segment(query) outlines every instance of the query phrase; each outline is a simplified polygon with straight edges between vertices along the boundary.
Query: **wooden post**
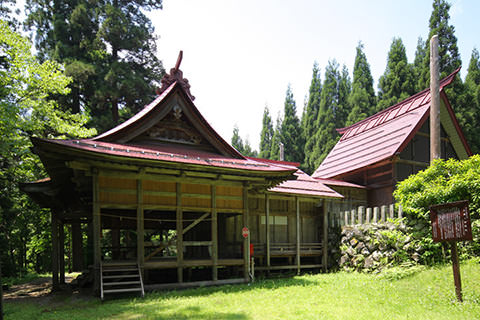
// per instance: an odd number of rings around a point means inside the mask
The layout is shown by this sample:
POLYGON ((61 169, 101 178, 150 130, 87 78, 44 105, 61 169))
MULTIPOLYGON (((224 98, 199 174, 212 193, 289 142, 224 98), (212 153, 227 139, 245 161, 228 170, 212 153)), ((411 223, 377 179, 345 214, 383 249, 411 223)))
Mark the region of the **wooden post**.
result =
POLYGON ((458 255, 457 248, 457 244, 455 241, 451 241, 451 253, 453 272, 455 287, 456 296, 458 301, 461 302, 463 301, 462 292, 461 282, 460 269, 458 255))
POLYGON ((365 214, 365 207, 363 206, 359 206, 358 209, 358 222, 359 224, 363 224, 363 218, 365 214))
POLYGON ((212 248, 212 262, 213 266, 212 271, 212 277, 213 281, 218 281, 218 221, 216 205, 216 186, 211 184, 211 210, 212 208, 211 215, 212 221, 211 226, 212 248))
POLYGON ((92 218, 93 226, 93 242, 94 264, 94 292, 100 292, 100 277, 101 251, 100 237, 101 235, 101 218, 99 190, 98 169, 93 171, 92 179, 93 187, 92 185, 93 197, 93 220, 92 218))
POLYGON ((295 197, 296 211, 296 256, 297 274, 300 274, 301 259, 300 244, 301 240, 300 235, 300 229, 301 231, 300 224, 300 201, 298 197, 295 197))
POLYGON ((399 205, 398 212, 398 218, 401 219, 403 218, 403 209, 402 205, 399 205))
POLYGON ((395 209, 394 204, 390 204, 389 207, 389 211, 390 219, 394 220, 392 219, 394 219, 395 209))
POLYGON ((370 223, 372 214, 372 208, 367 208, 366 211, 366 223, 370 223))
POLYGON ((376 223, 378 222, 379 207, 374 207, 373 210, 373 222, 376 223))
POLYGON ((322 263, 324 272, 327 272, 328 268, 328 215, 327 204, 327 200, 323 200, 323 241, 322 239, 323 244, 322 249, 323 249, 322 254, 323 254, 322 259, 322 263))
MULTIPOLYGON (((249 240, 250 236, 244 238, 243 242, 244 260, 244 278, 246 282, 249 282, 249 273, 250 255, 249 240)), ((244 186, 243 191, 243 227, 248 227, 248 191, 247 186, 244 186)))
POLYGON ((55 291, 59 289, 59 261, 58 257, 59 255, 59 251, 58 230, 59 230, 58 225, 57 213, 52 209, 51 223, 52 253, 52 290, 55 291))
POLYGON ((181 283, 183 282, 183 215, 182 204, 181 197, 182 199, 181 183, 177 182, 176 185, 176 202, 177 206, 176 213, 176 218, 177 240, 177 272, 178 282, 181 283))
POLYGON ((72 261, 73 266, 72 270, 77 272, 83 270, 83 241, 81 225, 79 222, 73 222, 72 225, 72 261))
POLYGON ((270 206, 269 196, 266 192, 265 197, 265 206, 266 210, 265 214, 266 234, 266 260, 267 270, 269 270, 270 266, 270 226, 269 228, 270 206))
POLYGON ((144 247, 144 219, 143 196, 143 182, 140 177, 137 181, 137 262, 139 266, 142 276, 144 273, 144 262, 145 258, 144 247))
POLYGON ((439 64, 438 41, 438 36, 434 35, 430 41, 430 91, 431 95, 430 112, 430 159, 431 163, 435 159, 439 159, 441 156, 441 149, 440 136, 441 132, 440 127, 440 103, 439 80, 439 64))
POLYGON ((345 226, 348 226, 349 224, 348 222, 349 218, 348 220, 349 213, 350 212, 346 211, 345 210, 344 215, 345 226))
POLYGON ((355 209, 351 209, 351 224, 354 225, 356 224, 355 221, 356 223, 355 219, 356 211, 355 209))
POLYGON ((58 255, 59 259, 59 281, 60 285, 66 284, 65 283, 65 237, 64 226, 63 222, 59 219, 58 228, 58 233, 59 251, 58 255))
POLYGON ((386 222, 386 208, 388 208, 384 205, 382 205, 380 211, 381 209, 381 222, 386 222))

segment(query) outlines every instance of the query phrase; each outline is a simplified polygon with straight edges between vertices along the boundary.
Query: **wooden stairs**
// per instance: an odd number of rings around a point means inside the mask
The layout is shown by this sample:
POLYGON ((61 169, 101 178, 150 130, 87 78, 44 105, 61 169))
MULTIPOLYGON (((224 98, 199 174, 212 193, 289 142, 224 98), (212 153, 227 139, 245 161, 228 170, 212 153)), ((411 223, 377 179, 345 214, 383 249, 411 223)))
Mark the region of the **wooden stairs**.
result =
POLYGON ((104 299, 105 294, 111 294, 131 292, 140 292, 142 297, 144 296, 144 287, 139 265, 134 262, 118 262, 114 264, 100 264, 100 283, 101 299, 104 299))

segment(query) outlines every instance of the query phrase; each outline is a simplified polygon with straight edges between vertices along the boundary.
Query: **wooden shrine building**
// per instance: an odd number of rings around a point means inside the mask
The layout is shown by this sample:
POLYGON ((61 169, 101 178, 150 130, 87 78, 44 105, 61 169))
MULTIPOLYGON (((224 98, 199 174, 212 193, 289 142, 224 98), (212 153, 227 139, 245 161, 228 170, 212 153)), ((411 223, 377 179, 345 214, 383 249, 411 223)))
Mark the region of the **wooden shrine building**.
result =
POLYGON ((72 226, 73 259, 75 270, 81 270, 89 266, 94 275, 94 287, 103 298, 104 293, 144 290, 144 283, 147 288, 180 287, 189 283, 206 285, 250 281, 250 253, 254 258, 256 270, 327 268, 327 201, 344 198, 340 194, 300 171, 296 164, 245 157, 223 140, 210 126, 193 103, 194 98, 190 93, 188 81, 184 79, 178 63, 163 80, 156 99, 133 117, 109 131, 91 139, 57 140, 32 138, 33 152, 39 156, 48 174, 48 179, 22 185, 22 189, 43 207, 51 208, 52 215, 53 279, 54 288, 64 282, 64 224, 72 226), (244 227, 249 229, 249 238, 241 236, 244 227), (88 238, 88 246, 83 246, 83 238, 88 238))
MULTIPOLYGON (((341 134, 340 140, 330 152, 312 176, 327 185, 338 191, 338 181, 352 183, 358 187, 348 188, 353 191, 361 185, 367 189, 365 201, 371 207, 390 204, 394 202, 393 193, 396 183, 428 167, 430 162, 430 136, 429 121, 431 96, 430 89, 426 89, 382 111, 348 127, 336 130, 341 134)), ((450 158, 465 159, 471 155, 471 151, 459 125, 444 89, 452 82, 459 69, 440 81, 441 158, 446 159, 450 158)))

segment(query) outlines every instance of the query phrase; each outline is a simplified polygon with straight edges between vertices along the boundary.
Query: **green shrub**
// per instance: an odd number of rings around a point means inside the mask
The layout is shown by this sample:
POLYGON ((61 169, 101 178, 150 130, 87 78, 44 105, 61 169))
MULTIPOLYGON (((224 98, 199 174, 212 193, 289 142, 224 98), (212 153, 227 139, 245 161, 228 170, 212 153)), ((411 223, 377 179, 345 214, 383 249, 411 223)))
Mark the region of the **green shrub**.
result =
POLYGON ((465 242, 460 245, 460 252, 462 259, 480 255, 480 221, 480 155, 475 155, 465 160, 436 160, 426 169, 406 179, 398 184, 394 194, 396 201, 403 206, 407 225, 413 237, 423 249, 422 261, 428 264, 442 261, 448 258, 440 243, 433 243, 430 224, 429 207, 433 205, 463 200, 468 200, 472 224, 472 230, 475 241, 465 242))

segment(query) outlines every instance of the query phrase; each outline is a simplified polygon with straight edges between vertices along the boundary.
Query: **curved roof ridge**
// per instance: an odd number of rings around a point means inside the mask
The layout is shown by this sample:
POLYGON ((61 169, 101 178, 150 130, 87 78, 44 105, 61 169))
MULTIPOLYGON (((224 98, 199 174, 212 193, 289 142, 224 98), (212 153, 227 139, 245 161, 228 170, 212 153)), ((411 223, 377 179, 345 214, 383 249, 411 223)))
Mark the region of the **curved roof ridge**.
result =
POLYGON ((127 120, 122 123, 103 133, 95 137, 91 138, 91 140, 100 140, 110 136, 124 129, 138 121, 140 119, 144 117, 153 110, 158 104, 161 101, 171 92, 177 82, 171 83, 169 87, 163 90, 154 100, 133 116, 127 120))

